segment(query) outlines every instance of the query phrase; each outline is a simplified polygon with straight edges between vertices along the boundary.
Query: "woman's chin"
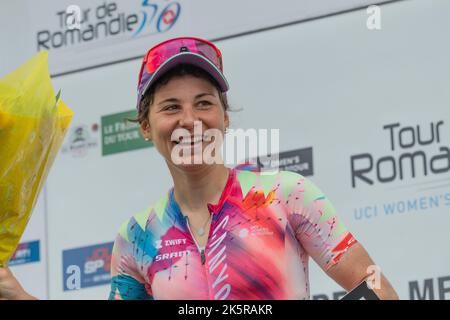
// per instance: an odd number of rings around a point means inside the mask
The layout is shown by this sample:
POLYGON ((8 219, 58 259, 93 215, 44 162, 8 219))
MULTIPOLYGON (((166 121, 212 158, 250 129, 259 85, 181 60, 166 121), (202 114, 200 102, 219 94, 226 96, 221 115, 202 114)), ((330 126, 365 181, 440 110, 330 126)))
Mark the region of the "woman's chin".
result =
POLYGON ((212 165, 203 163, 200 164, 196 163, 193 163, 189 164, 174 164, 178 169, 183 171, 186 172, 196 172, 200 171, 206 167, 212 165))
POLYGON ((174 162, 172 158, 172 164, 178 168, 179 168, 185 171, 196 171, 200 169, 214 165, 218 164, 217 163, 210 161, 205 161, 208 159, 205 159, 200 156, 193 156, 189 157, 186 157, 182 159, 176 159, 179 161, 175 161, 174 162))

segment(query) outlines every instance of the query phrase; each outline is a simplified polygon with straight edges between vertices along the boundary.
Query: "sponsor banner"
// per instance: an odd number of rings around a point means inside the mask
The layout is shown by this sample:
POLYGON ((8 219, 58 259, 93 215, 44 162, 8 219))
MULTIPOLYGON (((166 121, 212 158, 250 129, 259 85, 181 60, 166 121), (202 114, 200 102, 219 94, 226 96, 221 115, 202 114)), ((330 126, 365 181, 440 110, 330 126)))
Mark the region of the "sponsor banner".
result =
POLYGON ((272 169, 277 169, 280 171, 288 171, 295 172, 304 176, 313 176, 313 147, 308 147, 310 148, 297 149, 283 152, 279 153, 278 159, 274 161, 270 161, 271 157, 266 157, 258 156, 257 161, 258 167, 263 171, 269 171, 272 169))
MULTIPOLYGON (((450 173, 450 141, 443 133, 446 125, 442 119, 428 123, 422 123, 409 125, 398 122, 390 123, 383 125, 383 138, 385 149, 385 153, 381 154, 375 154, 367 151, 352 155, 350 159, 352 179, 352 187, 363 186, 373 186, 383 184, 407 182, 411 182, 415 179, 424 177, 437 178, 450 173)), ((433 189, 428 187, 423 190, 433 189)))
POLYGON ((260 156, 246 160, 242 163, 236 166, 236 169, 243 170, 267 172, 280 171, 290 171, 306 176, 314 176, 313 155, 313 150, 312 146, 307 148, 297 149, 282 152, 268 156, 260 156))
POLYGON ((66 140, 61 149, 61 154, 68 154, 75 158, 82 158, 88 155, 89 151, 98 147, 98 125, 99 124, 95 123, 91 125, 79 124, 71 126, 70 131, 66 140))
POLYGON ((66 250, 63 251, 63 290, 66 291, 73 290, 102 285, 110 283, 110 267, 113 244, 113 242, 106 243, 79 248, 66 250))
POLYGON ((25 242, 19 244, 8 264, 10 266, 15 266, 40 261, 40 240, 25 242))
POLYGON ((150 147, 154 145, 151 142, 145 141, 142 137, 139 130, 139 124, 124 120, 127 118, 132 118, 136 117, 136 111, 133 110, 110 115, 102 116, 101 120, 102 134, 102 156, 150 147))
POLYGON ((450 192, 448 188, 450 184, 449 176, 450 172, 450 140, 445 134, 448 125, 443 119, 434 121, 408 124, 400 122, 394 122, 383 125, 380 135, 383 147, 381 152, 373 152, 368 148, 350 156, 351 186, 356 192, 367 192, 364 198, 368 203, 355 207, 352 212, 355 220, 379 219, 384 217, 434 211, 447 211, 450 207, 450 192), (390 193, 380 195, 379 199, 373 199, 367 191, 382 188, 390 188, 390 193))
POLYGON ((163 0, 114 0, 110 1, 100 0, 60 0, 56 6, 53 0, 40 0, 38 7, 34 1, 29 0, 26 2, 29 18, 29 29, 34 38, 34 51, 47 50, 51 53, 50 70, 53 75, 142 56, 155 43, 175 36, 193 35, 212 40, 272 27, 379 3, 388 2, 390 0, 324 0, 320 1, 300 0, 285 0, 281 2, 254 0, 241 1, 237 0, 222 1, 218 0, 177 0, 173 1, 163 0))

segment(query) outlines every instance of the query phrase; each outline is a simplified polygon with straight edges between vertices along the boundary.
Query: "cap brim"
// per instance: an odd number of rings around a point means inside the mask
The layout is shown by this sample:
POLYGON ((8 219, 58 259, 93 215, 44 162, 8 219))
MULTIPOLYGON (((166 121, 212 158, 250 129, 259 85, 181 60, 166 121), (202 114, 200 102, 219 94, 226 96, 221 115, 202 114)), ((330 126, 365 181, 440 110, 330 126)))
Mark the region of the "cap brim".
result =
POLYGON ((194 65, 204 70, 209 74, 216 80, 219 85, 221 91, 224 92, 228 91, 229 87, 228 83, 222 72, 211 62, 206 58, 199 54, 191 52, 182 52, 168 59, 157 69, 149 80, 145 85, 144 89, 141 94, 141 98, 145 93, 151 86, 154 83, 160 78, 167 72, 176 66, 180 64, 189 64, 194 65))

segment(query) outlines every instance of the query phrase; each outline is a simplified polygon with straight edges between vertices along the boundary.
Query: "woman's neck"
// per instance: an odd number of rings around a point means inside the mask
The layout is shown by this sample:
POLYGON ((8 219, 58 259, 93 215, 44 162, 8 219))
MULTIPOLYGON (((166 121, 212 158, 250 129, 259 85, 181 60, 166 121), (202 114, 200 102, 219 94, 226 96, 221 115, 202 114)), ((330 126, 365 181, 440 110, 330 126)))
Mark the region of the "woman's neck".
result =
POLYGON ((223 165, 205 165, 197 167, 199 169, 185 170, 175 167, 169 167, 174 183, 174 197, 181 209, 185 209, 190 212, 195 212, 201 210, 205 210, 207 202, 215 204, 218 202, 227 182, 229 173, 229 169, 223 165))

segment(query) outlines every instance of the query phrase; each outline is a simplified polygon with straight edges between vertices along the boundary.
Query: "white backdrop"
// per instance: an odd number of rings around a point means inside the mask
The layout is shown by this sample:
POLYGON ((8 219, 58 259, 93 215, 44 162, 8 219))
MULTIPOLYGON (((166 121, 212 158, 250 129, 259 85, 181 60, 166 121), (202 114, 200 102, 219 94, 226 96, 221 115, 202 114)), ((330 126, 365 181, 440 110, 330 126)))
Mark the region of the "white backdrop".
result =
MULTIPOLYGON (((398 2, 381 6, 382 30, 371 31, 366 28, 367 12, 361 10, 217 42, 224 56, 225 73, 230 83, 230 102, 235 108, 244 107, 243 111, 231 114, 232 128, 280 128, 281 151, 312 147, 314 172, 311 178, 332 201, 343 221, 365 247, 397 290, 402 299, 450 299, 450 251, 446 249, 449 242, 447 234, 450 204, 450 170, 445 149, 450 147, 450 93, 447 87, 450 71, 450 45, 443 40, 449 27, 450 2, 444 0, 414 1, 398 2), (358 178, 352 187, 351 157, 360 154, 371 154, 374 168, 365 175, 374 182, 370 185, 358 178), (403 149, 398 143, 398 131, 404 127, 419 128, 422 142, 430 138, 430 123, 440 123, 440 138, 427 145, 419 145, 407 146, 413 139, 408 128, 402 130, 403 149), (416 160, 414 177, 406 160, 403 165, 404 175, 400 180, 398 164, 402 155, 422 151, 427 159, 425 176, 420 159, 416 160), (395 130, 395 149, 391 150, 389 131, 382 126, 401 123, 395 130), (393 175, 390 159, 397 164, 396 176, 389 182, 379 182, 393 175), (377 160, 392 156, 380 164, 379 176, 377 180, 377 160), (396 213, 386 214, 391 207, 396 213)), ((64 290, 63 251, 111 242, 124 219, 146 207, 170 187, 171 181, 164 163, 154 147, 102 156, 102 117, 134 109, 136 80, 140 61, 134 60, 101 68, 54 78, 55 88, 62 88, 65 101, 75 112, 72 128, 49 176, 47 183, 49 295, 51 299, 102 299, 108 297, 109 285, 95 286, 78 290, 64 290), (83 134, 83 143, 74 143, 77 127, 83 134)), ((311 296, 333 298, 333 294, 342 290, 311 262, 311 296)), ((358 170, 367 166, 367 159, 355 162, 358 170)))

